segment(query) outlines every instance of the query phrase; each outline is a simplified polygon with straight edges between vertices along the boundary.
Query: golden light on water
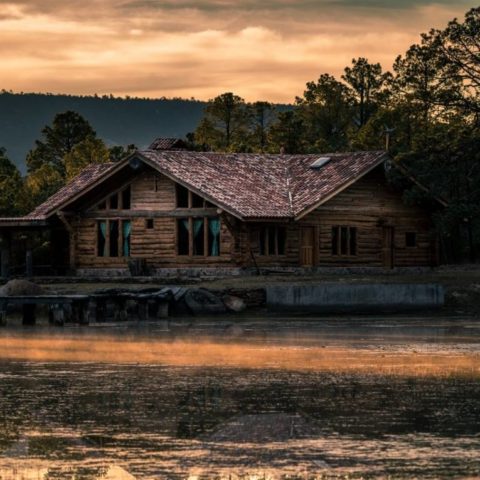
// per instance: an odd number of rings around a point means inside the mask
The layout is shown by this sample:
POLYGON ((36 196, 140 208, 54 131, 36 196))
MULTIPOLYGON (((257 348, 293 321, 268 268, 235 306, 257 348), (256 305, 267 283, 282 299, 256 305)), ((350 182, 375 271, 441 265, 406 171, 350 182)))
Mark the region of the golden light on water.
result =
POLYGON ((132 364, 132 363, 177 366, 245 368, 254 369, 275 369, 305 371, 323 371, 373 373, 408 375, 480 375, 480 354, 473 352, 444 353, 440 350, 429 351, 396 348, 374 349, 367 347, 359 347, 319 346, 308 343, 304 345, 270 344, 213 341, 208 339, 192 341, 184 340, 170 341, 166 340, 130 339, 92 335, 79 338, 71 337, 48 337, 27 338, 5 337, 0 338, 0 358, 4 360, 21 360, 41 362, 90 362, 132 364))

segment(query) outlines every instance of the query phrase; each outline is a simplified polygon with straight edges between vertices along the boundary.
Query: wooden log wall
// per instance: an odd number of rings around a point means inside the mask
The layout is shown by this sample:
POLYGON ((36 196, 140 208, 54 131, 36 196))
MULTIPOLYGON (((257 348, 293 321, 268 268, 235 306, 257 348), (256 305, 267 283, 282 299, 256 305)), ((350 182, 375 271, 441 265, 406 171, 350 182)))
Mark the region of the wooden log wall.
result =
POLYGON ((148 265, 158 268, 173 267, 177 268, 198 266, 297 267, 301 264, 300 253, 303 227, 312 227, 314 234, 313 257, 315 266, 348 266, 383 267, 383 226, 394 228, 394 266, 400 267, 415 266, 428 266, 436 263, 435 239, 432 233, 432 224, 429 212, 403 204, 400 193, 387 186, 382 167, 371 172, 326 203, 296 222, 273 222, 268 225, 283 226, 286 230, 285 255, 262 256, 259 251, 258 230, 269 222, 245 224, 225 213, 221 213, 220 256, 177 256, 177 218, 188 217, 218 216, 217 208, 205 207, 201 209, 176 209, 175 182, 151 170, 139 174, 131 184, 131 210, 90 210, 84 212, 74 225, 77 240, 75 254, 76 263, 78 268, 126 268, 128 259, 124 257, 98 257, 96 250, 98 220, 111 219, 131 220, 131 258, 145 258, 148 265), (332 255, 332 230, 334 226, 356 227, 357 237, 356 255, 332 255), (406 232, 416 232, 416 247, 407 247, 406 241, 406 232))
POLYGON ((76 252, 76 268, 126 268, 130 258, 145 258, 148 266, 157 268, 172 267, 179 268, 197 266, 235 266, 238 258, 234 251, 234 238, 225 221, 221 218, 220 247, 220 256, 177 256, 177 219, 189 216, 200 218, 218 216, 217 208, 187 209, 176 209, 175 183, 166 177, 151 170, 139 174, 131 184, 131 208, 127 210, 98 210, 94 208, 85 212, 75 225, 77 233, 76 252), (131 220, 130 257, 99 257, 96 251, 98 220, 108 219, 131 220), (146 221, 150 219, 150 226, 146 221))
MULTIPOLYGON (((257 264, 262 267, 271 267, 276 266, 291 267, 300 266, 301 228, 312 227, 314 231, 314 266, 346 267, 351 266, 382 267, 383 226, 394 227, 394 267, 430 266, 437 264, 436 239, 432 232, 433 227, 429 212, 419 208, 405 205, 399 192, 392 189, 386 182, 382 166, 365 176, 326 203, 296 222, 283 225, 287 228, 286 254, 282 256, 263 256, 259 255, 258 234, 258 226, 253 224, 249 225, 248 246, 245 250, 252 250, 257 264), (357 227, 357 251, 355 256, 332 255, 332 229, 335 226, 357 227), (416 232, 416 247, 410 247, 406 245, 406 232, 416 232)), ((243 252, 244 261, 253 267, 253 262, 246 251, 243 252)))

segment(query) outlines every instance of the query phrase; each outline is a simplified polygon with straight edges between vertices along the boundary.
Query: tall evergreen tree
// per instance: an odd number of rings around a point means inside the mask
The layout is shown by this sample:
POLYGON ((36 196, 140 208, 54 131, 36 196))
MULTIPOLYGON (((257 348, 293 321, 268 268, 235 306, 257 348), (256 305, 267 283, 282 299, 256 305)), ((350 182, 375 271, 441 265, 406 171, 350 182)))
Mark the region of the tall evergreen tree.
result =
POLYGON ((276 117, 274 105, 268 102, 262 101, 257 101, 251 105, 252 114, 251 117, 251 142, 255 151, 263 152, 267 150, 268 146, 268 131, 276 117))
POLYGON ((28 173, 32 173, 44 165, 48 165, 58 172, 63 179, 66 173, 64 160, 66 154, 70 153, 74 146, 81 142, 90 136, 95 136, 96 134, 92 127, 82 116, 75 112, 71 111, 67 111, 56 115, 51 125, 47 125, 42 131, 43 140, 37 140, 35 148, 28 153, 26 161, 28 173))
POLYGON ((385 86, 391 75, 390 73, 383 73, 380 63, 370 64, 367 59, 362 57, 357 59, 352 59, 352 67, 346 67, 342 79, 348 84, 352 91, 357 112, 356 122, 359 128, 362 128, 367 122, 371 116, 385 99, 385 86))
POLYGON ((79 174, 86 166, 95 163, 107 163, 110 159, 110 151, 102 140, 89 135, 88 137, 74 146, 69 153, 65 155, 64 160, 66 172, 66 180, 69 181, 79 174))
POLYGON ((195 132, 195 138, 197 143, 207 145, 214 150, 233 151, 237 147, 248 142, 248 131, 251 112, 244 100, 240 97, 230 92, 226 92, 209 101, 208 105, 205 109, 205 115, 195 132))
POLYGON ((23 202, 23 185, 20 173, 15 165, 8 159, 5 149, 0 147, 0 216, 9 216, 21 214, 23 210, 22 200, 23 202))
POLYGON ((298 114, 302 120, 304 128, 304 142, 309 151, 316 152, 339 151, 347 149, 349 144, 349 130, 352 125, 352 109, 354 102, 351 92, 347 86, 328 74, 322 74, 317 82, 308 82, 302 98, 297 98, 298 114))
POLYGON ((272 153, 278 153, 283 152, 289 154, 293 154, 304 153, 304 129, 302 120, 295 110, 279 113, 277 120, 269 129, 269 148, 272 153))

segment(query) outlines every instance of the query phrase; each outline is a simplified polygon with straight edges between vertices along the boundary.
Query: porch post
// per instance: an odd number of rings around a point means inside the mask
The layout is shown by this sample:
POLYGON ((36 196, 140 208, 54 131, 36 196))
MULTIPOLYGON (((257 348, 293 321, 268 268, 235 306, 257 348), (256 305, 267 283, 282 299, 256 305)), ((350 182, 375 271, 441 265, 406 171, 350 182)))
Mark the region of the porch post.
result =
POLYGON ((68 220, 63 212, 58 212, 57 214, 59 218, 62 222, 68 232, 69 236, 69 267, 72 272, 75 270, 76 264, 75 258, 76 246, 76 233, 74 228, 68 220))
POLYGON ((73 232, 69 232, 69 267, 72 272, 75 270, 76 264, 75 251, 76 253, 76 234, 73 232))
POLYGON ((7 249, 2 249, 1 254, 1 277, 7 279, 9 278, 9 250, 7 249))
POLYGON ((12 245, 12 239, 11 232, 7 230, 2 232, 2 239, 5 247, 1 250, 0 267, 0 273, 2 278, 8 279, 10 275, 10 257, 12 245))
POLYGON ((29 278, 33 277, 33 258, 32 251, 27 249, 25 258, 26 260, 26 277, 29 278))

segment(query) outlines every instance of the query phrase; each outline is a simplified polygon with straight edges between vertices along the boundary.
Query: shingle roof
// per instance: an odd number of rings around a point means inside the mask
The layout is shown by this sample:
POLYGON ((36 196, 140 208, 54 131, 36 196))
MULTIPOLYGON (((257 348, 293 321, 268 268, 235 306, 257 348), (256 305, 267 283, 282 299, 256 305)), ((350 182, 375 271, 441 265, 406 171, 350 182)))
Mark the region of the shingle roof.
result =
POLYGON ((243 218, 280 217, 296 217, 306 209, 333 195, 346 184, 353 181, 383 161, 385 152, 381 151, 327 154, 322 156, 331 157, 331 161, 319 169, 313 169, 309 167, 320 155, 225 154, 221 153, 177 152, 162 152, 147 150, 140 153, 161 171, 200 192, 216 203, 229 209, 243 218))
POLYGON ((186 145, 184 141, 180 139, 176 138, 168 138, 160 137, 153 141, 151 145, 148 148, 151 150, 181 150, 185 149, 186 145))
POLYGON ((88 166, 77 176, 69 183, 64 187, 59 190, 31 212, 28 216, 33 219, 37 219, 46 218, 50 212, 55 210, 71 198, 75 196, 87 187, 94 181, 99 179, 103 175, 110 171, 118 163, 106 163, 102 164, 93 164, 88 166))
MULTIPOLYGON (((385 153, 381 151, 326 154, 321 155, 331 157, 330 162, 318 169, 309 168, 319 155, 224 154, 183 151, 168 151, 147 149, 136 154, 159 171, 199 193, 226 210, 244 219, 265 218, 295 218, 306 210, 328 199, 384 160, 385 153)), ((63 188, 34 210, 29 216, 33 218, 44 218, 100 178, 108 175, 114 166, 119 166, 119 162, 89 166, 69 184, 63 188)), ((126 164, 128 159, 120 163, 126 164)))

